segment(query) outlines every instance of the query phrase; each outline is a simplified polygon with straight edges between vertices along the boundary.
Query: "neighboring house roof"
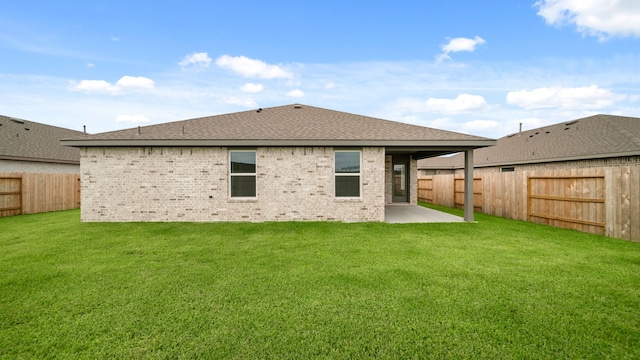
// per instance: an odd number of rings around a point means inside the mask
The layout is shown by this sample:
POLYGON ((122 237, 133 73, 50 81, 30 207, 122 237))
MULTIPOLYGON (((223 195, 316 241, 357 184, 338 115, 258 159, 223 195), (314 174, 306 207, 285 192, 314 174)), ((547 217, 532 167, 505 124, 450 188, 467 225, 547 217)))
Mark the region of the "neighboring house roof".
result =
MULTIPOLYGON (((482 167, 563 161, 618 157, 640 155, 640 118, 606 115, 596 115, 588 117, 517 133, 498 139, 496 146, 474 150, 474 162, 476 167, 482 167)), ((464 163, 463 153, 450 157, 441 157, 422 160, 418 162, 418 169, 451 169, 462 168, 464 163)))
POLYGON ((64 138, 75 137, 83 134, 83 132, 66 129, 30 121, 4 116, 0 116, 0 159, 5 160, 12 160, 74 164, 79 164, 80 160, 80 153, 78 149, 66 147, 60 144, 60 140, 64 138))
POLYGON ((427 154, 418 152, 425 147, 430 147, 432 151, 430 155, 453 152, 451 147, 466 148, 474 148, 493 145, 495 140, 464 134, 413 125, 298 104, 282 106, 207 117, 77 137, 63 141, 63 145, 74 146, 278 146, 380 146, 405 148, 422 157, 427 154))

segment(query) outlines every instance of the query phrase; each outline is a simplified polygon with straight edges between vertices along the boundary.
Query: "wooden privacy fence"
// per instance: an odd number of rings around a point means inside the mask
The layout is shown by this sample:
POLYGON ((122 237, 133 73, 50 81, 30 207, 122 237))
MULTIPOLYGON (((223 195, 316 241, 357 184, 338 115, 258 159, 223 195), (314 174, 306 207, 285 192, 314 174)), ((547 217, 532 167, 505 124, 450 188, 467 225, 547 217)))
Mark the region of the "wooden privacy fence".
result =
POLYGON ((80 204, 80 177, 76 174, 23 173, 0 173, 0 217, 22 214, 27 214, 78 208, 80 204))
POLYGON ((7 176, 5 177, 0 177, 0 217, 16 215, 22 213, 22 176, 7 176))
POLYGON ((569 228, 585 232, 605 235, 606 216, 605 209, 605 187, 604 176, 576 176, 558 177, 530 176, 527 182, 527 212, 529 221, 565 228, 569 228))
POLYGON ((418 185, 418 199, 425 202, 434 203, 433 192, 433 177, 428 177, 426 178, 419 178, 417 181, 418 185))
MULTIPOLYGON (((640 241, 640 165, 632 165, 570 169, 527 168, 509 172, 501 172, 495 169, 483 169, 474 171, 474 207, 476 211, 511 219, 529 221, 635 241, 640 241)), ((450 207, 463 206, 463 179, 460 174, 440 174, 420 177, 418 181, 418 196, 419 200, 450 207)))
MULTIPOLYGON (((452 175, 438 175, 438 177, 445 177, 445 181, 437 181, 443 179, 434 180, 434 176, 423 177, 418 179, 418 196, 419 200, 451 207, 464 208, 464 178, 452 175)), ((474 188, 474 211, 478 212, 482 212, 483 207, 482 186, 482 178, 474 178, 473 190, 474 188)))
MULTIPOLYGON (((474 212, 482 212, 483 207, 482 206, 483 202, 482 193, 482 178, 474 178, 473 185, 473 194, 474 212)), ((456 208, 464 208, 464 178, 455 177, 454 180, 454 204, 456 208)))

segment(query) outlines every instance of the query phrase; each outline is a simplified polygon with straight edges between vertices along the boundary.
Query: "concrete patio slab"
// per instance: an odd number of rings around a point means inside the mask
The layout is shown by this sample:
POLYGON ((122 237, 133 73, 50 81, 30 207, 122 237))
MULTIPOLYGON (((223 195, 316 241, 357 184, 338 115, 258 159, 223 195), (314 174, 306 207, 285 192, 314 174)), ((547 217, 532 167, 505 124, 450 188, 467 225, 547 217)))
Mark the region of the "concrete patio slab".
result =
POLYGON ((390 223, 434 223, 457 222, 464 222, 464 218, 416 205, 406 204, 392 204, 385 206, 385 222, 390 223))

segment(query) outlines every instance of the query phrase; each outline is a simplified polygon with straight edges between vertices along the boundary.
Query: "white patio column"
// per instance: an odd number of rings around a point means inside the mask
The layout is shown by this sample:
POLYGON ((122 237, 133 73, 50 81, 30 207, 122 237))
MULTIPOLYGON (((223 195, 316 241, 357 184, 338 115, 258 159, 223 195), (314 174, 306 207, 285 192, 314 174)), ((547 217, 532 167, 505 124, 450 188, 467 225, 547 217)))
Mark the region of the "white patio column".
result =
POLYGON ((474 222, 474 206, 473 183, 474 185, 473 174, 474 165, 473 156, 473 149, 465 150, 464 182, 464 220, 468 222, 474 222))

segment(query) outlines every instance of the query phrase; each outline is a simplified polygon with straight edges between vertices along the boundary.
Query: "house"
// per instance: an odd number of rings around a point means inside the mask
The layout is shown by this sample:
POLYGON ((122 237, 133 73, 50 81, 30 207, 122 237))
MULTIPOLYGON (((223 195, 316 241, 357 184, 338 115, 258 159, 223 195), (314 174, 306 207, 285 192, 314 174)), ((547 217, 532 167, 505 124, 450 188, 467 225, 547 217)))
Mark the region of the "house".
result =
POLYGON ((0 116, 0 217, 16 215, 68 209, 79 207, 80 196, 79 194, 80 150, 60 145, 60 139, 82 135, 82 132, 76 131, 6 116, 0 116))
MULTIPOLYGON (((499 139, 494 147, 474 149, 475 203, 478 211, 507 218, 531 221, 626 239, 640 241, 640 118, 606 115, 597 115, 512 134, 499 139)), ((459 155, 418 160, 418 168, 424 201, 450 206, 458 204, 454 182, 463 177, 464 156, 459 155)))
POLYGON ((0 116, 0 173, 12 172, 23 173, 71 173, 78 174, 80 169, 80 150, 68 147, 60 145, 60 139, 73 137, 83 134, 82 132, 62 128, 6 116, 0 116))
MULTIPOLYGON (((319 221, 384 221, 385 205, 397 202, 413 204, 417 203, 416 160, 422 158, 463 151, 469 154, 467 162, 472 170, 472 149, 493 145, 494 140, 298 104, 288 105, 154 125, 92 135, 83 135, 62 141, 63 145, 81 148, 82 221, 285 221, 296 220, 319 221)), ((470 210, 466 220, 474 218, 470 210)))

